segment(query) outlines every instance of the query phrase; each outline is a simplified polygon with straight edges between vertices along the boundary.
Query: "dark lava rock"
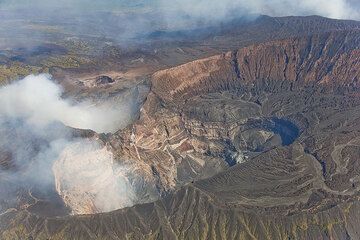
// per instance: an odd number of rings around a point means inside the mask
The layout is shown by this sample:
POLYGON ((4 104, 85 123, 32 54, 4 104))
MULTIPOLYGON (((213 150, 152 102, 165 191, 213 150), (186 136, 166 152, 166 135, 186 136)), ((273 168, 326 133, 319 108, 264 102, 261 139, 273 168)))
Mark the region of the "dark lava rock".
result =
POLYGON ((107 76, 98 76, 95 81, 95 82, 97 86, 107 84, 113 83, 114 81, 113 79, 107 76))

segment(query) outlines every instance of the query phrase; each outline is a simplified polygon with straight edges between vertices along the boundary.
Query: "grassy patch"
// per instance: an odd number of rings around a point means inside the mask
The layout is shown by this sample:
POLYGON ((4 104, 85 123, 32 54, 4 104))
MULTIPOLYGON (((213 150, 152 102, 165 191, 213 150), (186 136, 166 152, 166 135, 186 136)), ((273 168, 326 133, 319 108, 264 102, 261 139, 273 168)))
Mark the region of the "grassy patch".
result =
POLYGON ((10 83, 11 81, 19 79, 31 74, 37 74, 41 72, 47 72, 42 69, 42 68, 34 66, 25 65, 17 62, 12 63, 4 65, 0 65, 0 85, 4 85, 10 83))
POLYGON ((65 55, 61 56, 51 57, 42 62, 42 65, 48 68, 55 67, 57 67, 65 69, 71 69, 80 67, 80 66, 89 64, 92 62, 88 59, 77 55, 65 55))

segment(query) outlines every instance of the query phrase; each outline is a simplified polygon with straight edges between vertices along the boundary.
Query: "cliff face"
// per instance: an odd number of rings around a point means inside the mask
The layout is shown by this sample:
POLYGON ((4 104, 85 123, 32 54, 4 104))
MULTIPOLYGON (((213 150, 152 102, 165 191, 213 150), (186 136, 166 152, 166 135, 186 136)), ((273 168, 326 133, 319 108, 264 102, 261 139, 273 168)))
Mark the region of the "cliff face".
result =
POLYGON ((289 81, 311 83, 325 83, 339 85, 345 85, 353 83, 359 76, 358 68, 359 64, 358 58, 359 54, 360 36, 359 31, 349 32, 338 32, 312 36, 298 39, 285 40, 269 43, 262 44, 240 50, 237 54, 238 75, 245 81, 262 80, 272 80, 289 81))
POLYGON ((158 201, 104 214, 58 218, 46 218, 32 215, 24 211, 6 213, 0 220, 2 237, 10 239, 25 236, 33 236, 37 238, 112 239, 116 237, 134 239, 162 238, 167 239, 221 238, 226 239, 252 238, 259 239, 297 239, 358 238, 359 217, 355 214, 359 207, 360 174, 358 160, 360 156, 360 97, 358 93, 358 80, 360 76, 360 31, 335 31, 335 32, 282 40, 255 45, 157 72, 152 77, 152 88, 142 108, 139 120, 127 128, 114 134, 101 137, 113 153, 115 160, 121 163, 130 163, 135 166, 134 175, 138 172, 142 174, 142 180, 132 182, 136 195, 141 196, 144 202, 160 197, 158 201))
POLYGON ((356 86, 359 78, 359 59, 360 31, 341 31, 305 37, 281 40, 254 45, 232 52, 192 62, 173 68, 157 72, 153 77, 153 91, 162 99, 166 101, 175 99, 180 101, 197 94, 222 90, 236 89, 244 84, 277 81, 282 82, 287 81, 296 84, 328 84, 336 86, 356 86))

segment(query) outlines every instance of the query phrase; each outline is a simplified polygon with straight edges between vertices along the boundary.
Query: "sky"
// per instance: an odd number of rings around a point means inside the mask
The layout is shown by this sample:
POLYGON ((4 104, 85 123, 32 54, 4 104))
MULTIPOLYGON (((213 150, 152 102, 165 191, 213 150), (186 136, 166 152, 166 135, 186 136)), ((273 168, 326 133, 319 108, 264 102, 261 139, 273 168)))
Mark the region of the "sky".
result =
POLYGON ((205 21, 219 20, 235 15, 258 14, 262 14, 274 16, 301 15, 320 15, 326 17, 344 19, 360 19, 360 1, 354 0, 220 0, 157 0, 55 0, 0 0, 0 8, 5 9, 17 8, 21 7, 29 10, 44 9, 52 10, 62 8, 69 8, 79 12, 99 10, 104 11, 118 11, 130 9, 150 9, 158 12, 171 22, 171 17, 166 15, 171 12, 174 21, 181 16, 185 16, 196 19, 201 19, 205 21))

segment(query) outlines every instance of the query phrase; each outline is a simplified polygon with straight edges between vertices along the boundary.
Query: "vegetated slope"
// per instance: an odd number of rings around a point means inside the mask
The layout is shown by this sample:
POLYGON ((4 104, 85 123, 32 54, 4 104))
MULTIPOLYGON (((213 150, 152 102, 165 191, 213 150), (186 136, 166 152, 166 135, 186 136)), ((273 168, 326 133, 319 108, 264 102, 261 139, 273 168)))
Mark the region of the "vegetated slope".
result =
POLYGON ((158 72, 152 76, 152 88, 142 109, 140 119, 131 126, 111 136, 107 140, 119 158, 123 157, 139 164, 148 175, 149 182, 155 182, 162 199, 154 202, 103 214, 58 218, 48 218, 37 216, 26 211, 13 211, 2 215, 0 219, 2 237, 6 239, 20 239, 30 236, 40 239, 54 238, 77 239, 115 239, 119 238, 140 239, 158 238, 169 239, 220 239, 254 238, 259 239, 279 239, 358 238, 359 219, 356 213, 359 209, 359 173, 358 160, 360 156, 360 98, 357 83, 360 76, 359 30, 334 32, 259 44, 158 72), (175 191, 179 183, 187 185, 175 191))

